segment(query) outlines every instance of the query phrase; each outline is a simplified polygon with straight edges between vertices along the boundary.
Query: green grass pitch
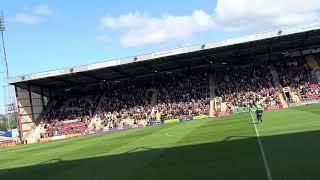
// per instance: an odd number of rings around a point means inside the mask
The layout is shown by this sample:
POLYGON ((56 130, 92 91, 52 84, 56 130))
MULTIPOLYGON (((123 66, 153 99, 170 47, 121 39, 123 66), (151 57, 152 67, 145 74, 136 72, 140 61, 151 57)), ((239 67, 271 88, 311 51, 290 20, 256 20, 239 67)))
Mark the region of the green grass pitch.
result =
POLYGON ((282 179, 296 180, 307 179, 320 179, 320 105, 311 105, 301 107, 265 112, 263 124, 253 124, 249 113, 214 120, 210 119, 200 120, 141 129, 133 129, 121 132, 76 138, 67 140, 19 146, 4 149, 0 149, 0 180, 37 180, 69 180, 73 179, 98 180, 102 179, 119 180, 125 179, 132 180, 166 180, 170 179, 177 180, 208 180, 218 179, 247 180, 251 179, 255 180, 268 179, 262 155, 254 125, 256 125, 267 162, 273 180, 282 179))

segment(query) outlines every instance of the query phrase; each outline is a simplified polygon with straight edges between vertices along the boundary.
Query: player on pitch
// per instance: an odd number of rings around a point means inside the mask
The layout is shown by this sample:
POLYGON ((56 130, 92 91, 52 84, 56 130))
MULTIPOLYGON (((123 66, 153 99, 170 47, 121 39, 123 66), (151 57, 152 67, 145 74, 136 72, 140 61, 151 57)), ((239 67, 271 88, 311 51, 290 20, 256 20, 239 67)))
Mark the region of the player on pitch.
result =
POLYGON ((263 115, 263 109, 262 109, 257 106, 256 115, 258 122, 262 123, 263 121, 262 117, 263 115))

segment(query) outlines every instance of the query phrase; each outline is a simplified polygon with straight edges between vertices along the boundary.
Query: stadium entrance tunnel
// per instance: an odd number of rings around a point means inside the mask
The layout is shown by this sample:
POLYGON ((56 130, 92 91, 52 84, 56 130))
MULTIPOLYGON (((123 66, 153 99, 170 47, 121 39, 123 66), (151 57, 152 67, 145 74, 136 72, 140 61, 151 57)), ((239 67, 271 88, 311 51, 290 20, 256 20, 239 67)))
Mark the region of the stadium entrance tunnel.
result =
MULTIPOLYGON (((84 159, 66 160, 62 158, 54 159, 29 166, 12 168, 1 167, 0 174, 0 179, 8 179, 12 180, 25 179, 30 179, 34 180, 41 179, 78 180, 93 179, 97 180, 101 179, 115 179, 120 180, 128 179, 132 180, 139 179, 182 179, 186 180, 203 179, 267 179, 256 136, 233 140, 231 133, 229 138, 219 142, 193 145, 185 145, 191 142, 181 142, 182 146, 166 148, 136 147, 129 149, 124 153, 115 155, 110 155, 92 154, 92 156, 97 156, 84 159)), ((319 167, 320 157, 318 153, 320 149, 320 144, 312 141, 320 138, 320 131, 310 131, 297 133, 267 136, 261 137, 273 179, 317 179, 320 175, 319 167)), ((0 164, 6 164, 10 165, 10 157, 8 157, 0 164)), ((17 151, 21 150, 12 148, 7 150, 17 151)), ((42 154, 40 153, 33 158, 35 159, 42 154)), ((30 146, 31 150, 35 146, 30 146)), ((26 164, 30 162, 22 162, 26 164)))

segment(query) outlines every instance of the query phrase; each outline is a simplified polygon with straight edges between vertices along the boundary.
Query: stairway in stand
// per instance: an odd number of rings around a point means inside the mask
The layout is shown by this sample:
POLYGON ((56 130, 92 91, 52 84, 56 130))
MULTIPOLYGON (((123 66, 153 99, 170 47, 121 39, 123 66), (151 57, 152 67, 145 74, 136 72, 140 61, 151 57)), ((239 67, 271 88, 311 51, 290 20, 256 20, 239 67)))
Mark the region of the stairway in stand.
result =
POLYGON ((150 103, 151 106, 155 105, 157 102, 159 94, 159 91, 156 89, 150 89, 148 90, 152 92, 152 95, 150 103))
POLYGON ((288 107, 288 103, 285 100, 283 92, 283 88, 280 82, 280 80, 277 72, 275 67, 272 65, 271 65, 267 68, 269 68, 272 75, 273 80, 274 84, 276 87, 281 93, 280 92, 278 96, 284 108, 287 108, 288 107))
POLYGON ((96 129, 100 129, 101 127, 102 120, 99 116, 99 115, 101 108, 102 105, 105 98, 105 93, 103 93, 100 97, 95 111, 92 118, 91 117, 90 123, 89 123, 86 131, 84 132, 88 133, 92 130, 93 130, 95 124, 96 128, 96 129))
POLYGON ((319 64, 318 64, 315 56, 313 55, 309 55, 307 56, 306 57, 307 63, 309 67, 313 70, 315 70, 319 68, 319 64))

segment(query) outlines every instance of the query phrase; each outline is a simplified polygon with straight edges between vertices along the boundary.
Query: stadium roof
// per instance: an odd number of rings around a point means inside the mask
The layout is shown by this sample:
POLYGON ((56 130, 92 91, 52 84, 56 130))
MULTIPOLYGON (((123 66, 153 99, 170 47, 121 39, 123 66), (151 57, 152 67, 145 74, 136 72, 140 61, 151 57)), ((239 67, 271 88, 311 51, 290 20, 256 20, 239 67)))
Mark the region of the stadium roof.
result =
POLYGON ((280 54, 286 52, 300 51, 312 48, 320 48, 320 23, 315 23, 302 26, 279 29, 271 31, 254 34, 242 37, 223 40, 174 49, 157 52, 119 59, 101 62, 87 65, 72 67, 56 70, 32 74, 13 77, 9 78, 8 82, 13 85, 21 87, 26 87, 27 83, 33 86, 43 87, 51 89, 65 89, 71 87, 80 87, 84 85, 98 83, 105 81, 113 81, 128 78, 132 78, 145 75, 152 74, 156 72, 166 72, 184 68, 203 65, 211 63, 215 65, 223 63, 229 63, 239 61, 244 61, 259 55, 276 54, 280 54))

